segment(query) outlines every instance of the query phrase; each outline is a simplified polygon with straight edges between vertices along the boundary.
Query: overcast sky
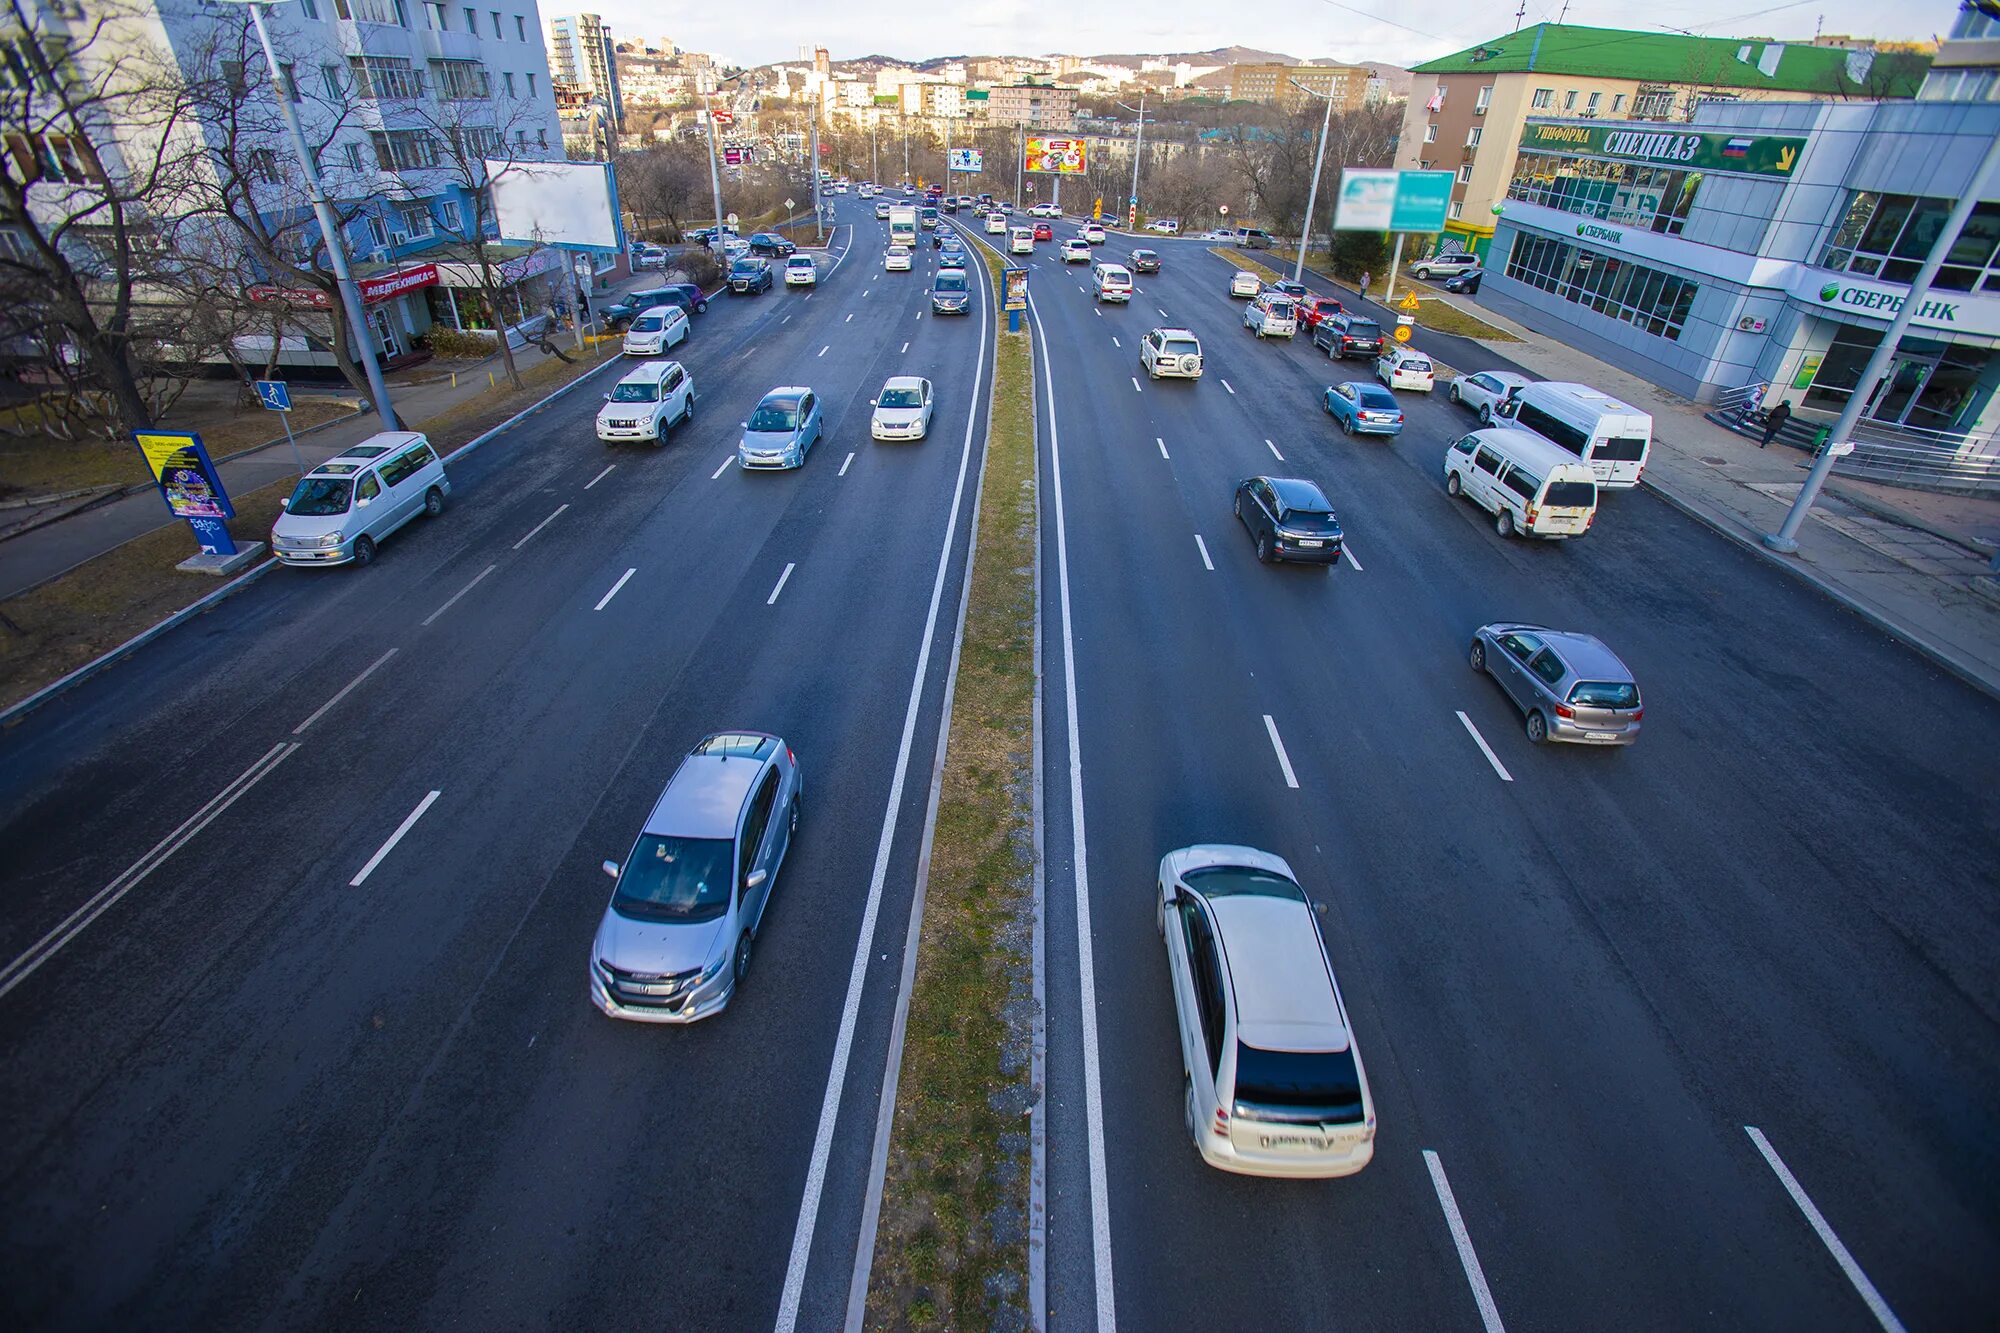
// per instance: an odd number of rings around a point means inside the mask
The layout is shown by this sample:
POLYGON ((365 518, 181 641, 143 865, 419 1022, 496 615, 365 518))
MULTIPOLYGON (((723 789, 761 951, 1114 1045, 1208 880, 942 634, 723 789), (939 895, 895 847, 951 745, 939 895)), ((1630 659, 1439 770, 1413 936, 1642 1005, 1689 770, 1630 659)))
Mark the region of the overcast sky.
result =
MULTIPOLYGON (((1192 51, 1237 43, 1311 59, 1376 60, 1407 66, 1510 32, 1519 0, 1268 0, 1241 6, 1222 0, 947 0, 781 0, 762 6, 719 4, 663 7, 654 0, 584 0, 575 8, 601 13, 617 38, 670 38, 682 47, 710 52, 732 63, 758 64, 797 59, 800 45, 826 44, 836 61, 876 53, 908 59, 954 54, 1114 53, 1192 51)), ((1711 36, 1763 36, 1808 41, 1816 30, 1889 39, 1924 39, 1949 28, 1958 0, 1802 0, 1798 4, 1763 0, 1569 0, 1566 22, 1607 27, 1669 26, 1711 36)), ((1556 20, 1565 10, 1564 0, 1526 0, 1525 24, 1556 20)), ((562 0, 544 0, 544 18, 575 11, 562 0)))

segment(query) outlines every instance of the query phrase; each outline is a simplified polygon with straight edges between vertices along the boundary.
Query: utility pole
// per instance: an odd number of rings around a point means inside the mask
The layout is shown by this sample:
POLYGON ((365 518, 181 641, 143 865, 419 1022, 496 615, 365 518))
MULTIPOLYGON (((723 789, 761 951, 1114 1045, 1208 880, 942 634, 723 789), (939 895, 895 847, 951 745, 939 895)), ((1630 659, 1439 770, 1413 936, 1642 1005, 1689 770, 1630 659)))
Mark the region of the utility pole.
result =
POLYGON ((1024 135, 1021 127, 1017 125, 1017 141, 1016 160, 1017 168, 1016 189, 1014 193, 1014 202, 1017 207, 1023 207, 1024 147, 1024 135))
MULTIPOLYGON (((1326 104, 1319 144, 1316 153, 1315 164, 1293 278, 1296 283, 1302 281, 1304 258, 1309 245, 1316 204, 1317 191, 1322 171, 1327 140, 1329 135, 1333 97, 1330 90, 1324 96, 1326 104)), ((1321 95, 1295 80, 1287 80, 1295 87, 1316 97, 1321 95)), ((1393 286, 1393 265, 1391 282, 1393 286)))
MULTIPOLYGON (((1133 160, 1132 182, 1128 210, 1128 228, 1136 230, 1137 225, 1136 218, 1138 203, 1138 186, 1143 140, 1143 129, 1145 121, 1144 105, 1148 89, 1142 84, 1141 102, 1135 113, 1138 117, 1133 160)), ((1117 101, 1116 106, 1134 112, 1134 108, 1117 101)))
POLYGON ((719 84, 717 89, 709 94, 705 108, 705 116, 710 157, 709 161, 714 211, 714 230, 711 243, 712 248, 720 250, 724 216, 720 191, 717 140, 715 129, 714 98, 720 91, 719 84))
POLYGON ((819 137, 821 106, 820 96, 815 96, 809 155, 809 165, 816 232, 820 242, 824 243, 826 234, 821 199, 821 175, 819 165, 819 137))

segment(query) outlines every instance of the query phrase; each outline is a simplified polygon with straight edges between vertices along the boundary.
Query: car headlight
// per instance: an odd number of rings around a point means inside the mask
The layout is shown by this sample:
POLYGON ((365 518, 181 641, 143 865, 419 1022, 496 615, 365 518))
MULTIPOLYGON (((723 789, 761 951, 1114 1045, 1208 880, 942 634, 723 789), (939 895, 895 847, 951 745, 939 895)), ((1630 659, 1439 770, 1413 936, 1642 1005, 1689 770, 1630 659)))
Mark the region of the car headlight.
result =
POLYGON ((729 960, 729 956, 726 951, 711 960, 704 966, 695 983, 698 986, 711 981, 722 969, 729 960))
POLYGON ((337 530, 320 535, 318 539, 318 544, 323 547, 337 547, 344 541, 344 534, 337 530))

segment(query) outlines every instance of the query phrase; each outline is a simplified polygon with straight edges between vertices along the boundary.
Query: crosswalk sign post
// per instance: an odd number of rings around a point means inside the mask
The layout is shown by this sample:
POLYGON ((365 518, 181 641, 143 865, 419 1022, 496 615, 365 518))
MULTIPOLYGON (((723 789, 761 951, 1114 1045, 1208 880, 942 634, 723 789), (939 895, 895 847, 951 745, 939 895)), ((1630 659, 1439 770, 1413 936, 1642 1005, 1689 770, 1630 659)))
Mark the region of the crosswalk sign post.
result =
POLYGON ((300 476, 304 476, 307 470, 289 425, 289 417, 292 407, 287 383, 283 381, 254 381, 253 386, 263 406, 268 410, 279 413, 287 439, 299 469, 300 476))

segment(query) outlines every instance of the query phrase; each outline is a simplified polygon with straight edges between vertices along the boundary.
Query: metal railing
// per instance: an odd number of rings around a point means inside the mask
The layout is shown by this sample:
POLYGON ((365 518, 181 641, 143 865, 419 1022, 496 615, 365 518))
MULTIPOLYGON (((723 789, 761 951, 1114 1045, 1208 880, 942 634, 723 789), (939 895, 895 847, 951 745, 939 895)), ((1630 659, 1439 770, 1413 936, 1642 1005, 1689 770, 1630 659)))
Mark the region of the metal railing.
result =
POLYGON ((2000 494, 2000 455, 1918 444, 1904 445, 1856 439, 1851 452, 1835 460, 1835 474, 1924 489, 1938 489, 1985 494, 2000 494))

